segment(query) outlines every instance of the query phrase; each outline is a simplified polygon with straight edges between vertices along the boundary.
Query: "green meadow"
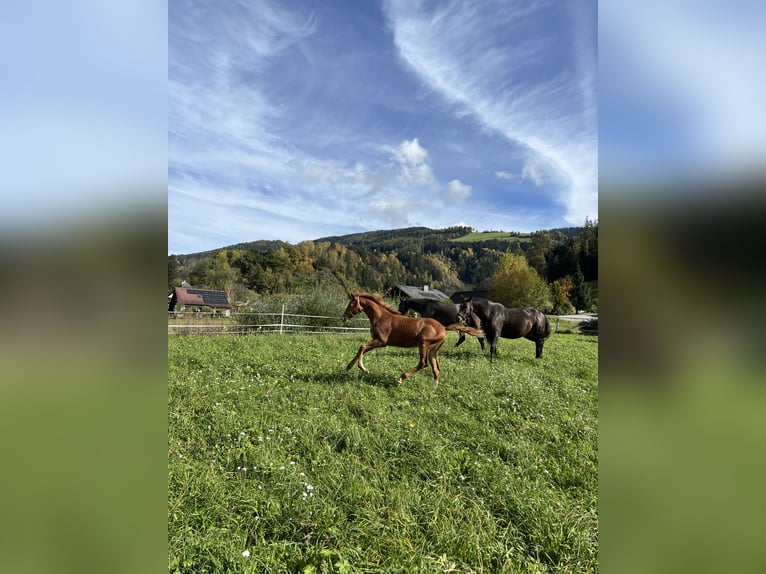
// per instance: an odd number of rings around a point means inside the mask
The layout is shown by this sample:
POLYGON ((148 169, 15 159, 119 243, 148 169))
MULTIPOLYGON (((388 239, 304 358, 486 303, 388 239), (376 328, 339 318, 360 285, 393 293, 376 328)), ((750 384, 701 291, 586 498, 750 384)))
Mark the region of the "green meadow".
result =
POLYGON ((531 234, 528 233, 524 234, 496 231, 491 232, 472 232, 461 237, 449 240, 450 242, 454 243, 477 242, 493 240, 506 240, 510 242, 516 241, 523 243, 531 241, 531 234))
POLYGON ((498 360, 491 365, 474 338, 455 349, 457 334, 451 333, 439 354, 442 371, 440 384, 434 388, 429 368, 395 386, 399 374, 417 363, 417 349, 383 348, 365 354, 366 375, 356 368, 346 375, 343 370, 367 335, 174 335, 168 337, 168 550, 169 572, 338 573, 371 572, 593 572, 597 570, 598 533, 597 480, 598 336, 557 333, 547 341, 543 360, 534 360, 534 343, 524 340, 500 340, 498 360))

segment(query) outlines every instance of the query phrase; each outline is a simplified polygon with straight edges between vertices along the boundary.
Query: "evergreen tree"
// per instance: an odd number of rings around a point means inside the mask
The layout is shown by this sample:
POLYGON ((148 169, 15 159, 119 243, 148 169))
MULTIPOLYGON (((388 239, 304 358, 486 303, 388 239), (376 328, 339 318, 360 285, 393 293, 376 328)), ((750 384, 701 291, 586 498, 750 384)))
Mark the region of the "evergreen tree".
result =
POLYGON ((546 257, 552 248, 553 242, 551 235, 548 231, 540 231, 532 234, 532 238, 529 246, 525 254, 530 266, 536 270, 541 277, 545 277, 547 273, 547 264, 546 257))
POLYGON ((584 226, 582 230, 575 240, 575 247, 577 254, 577 259, 579 263, 586 281, 589 281, 598 279, 598 224, 593 222, 586 218, 584 226))
POLYGON ((182 267, 180 261, 176 255, 170 255, 168 258, 168 291, 171 291, 181 283, 179 278, 182 267))
POLYGON ((570 297, 571 302, 578 311, 587 311, 593 303, 593 298, 591 288, 585 281, 585 279, 579 264, 577 264, 575 270, 570 297))

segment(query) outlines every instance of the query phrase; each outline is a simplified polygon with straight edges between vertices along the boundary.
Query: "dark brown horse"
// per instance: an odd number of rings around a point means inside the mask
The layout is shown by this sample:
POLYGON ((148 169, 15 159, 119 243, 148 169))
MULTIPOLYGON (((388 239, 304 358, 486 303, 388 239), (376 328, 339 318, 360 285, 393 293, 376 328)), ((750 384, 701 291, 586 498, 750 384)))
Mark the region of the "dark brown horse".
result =
POLYGON ((494 361, 497 355, 497 344, 500 337, 511 339, 523 337, 535 342, 536 348, 536 358, 542 358, 544 343, 551 333, 551 329, 548 319, 545 314, 535 308, 513 309, 507 308, 501 304, 484 299, 475 299, 469 298, 460 303, 458 314, 460 320, 465 321, 471 314, 475 314, 479 317, 483 329, 490 344, 490 361, 494 361))
POLYGON ((457 324, 445 326, 433 319, 408 317, 400 314, 376 295, 363 294, 349 294, 350 300, 342 316, 343 321, 352 318, 363 311, 370 320, 372 340, 361 345, 356 355, 346 367, 347 373, 356 363, 365 374, 370 372, 363 366, 363 355, 373 349, 386 346, 409 347, 419 347, 420 361, 415 367, 403 373, 397 381, 397 385, 411 375, 430 364, 434 379, 434 385, 438 384, 440 372, 437 353, 445 340, 447 330, 467 333, 477 337, 484 335, 480 330, 457 324))
MULTIPOLYGON (((404 314, 409 310, 416 312, 422 317, 431 318, 436 320, 446 327, 459 322, 457 317, 459 305, 455 304, 448 300, 444 301, 437 301, 433 299, 421 298, 406 298, 401 301, 398 309, 399 313, 404 314)), ((464 322, 469 326, 479 329, 481 325, 480 321, 476 315, 473 314, 464 322)), ((465 334, 461 332, 455 347, 459 346, 465 341, 465 334)), ((485 349, 484 337, 477 337, 483 352, 485 349)))

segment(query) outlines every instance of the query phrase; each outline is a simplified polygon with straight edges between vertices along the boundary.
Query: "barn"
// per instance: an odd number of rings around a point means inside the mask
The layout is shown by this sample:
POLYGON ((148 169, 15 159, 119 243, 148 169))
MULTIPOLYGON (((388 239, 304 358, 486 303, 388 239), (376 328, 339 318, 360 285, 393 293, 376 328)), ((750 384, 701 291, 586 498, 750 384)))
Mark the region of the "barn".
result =
POLYGON ((479 290, 462 291, 458 291, 454 292, 450 298, 453 302, 457 304, 461 303, 464 299, 471 298, 476 298, 487 299, 489 295, 489 291, 486 289, 477 289, 479 290))
POLYGON ((431 288, 427 285, 424 285, 422 289, 417 287, 404 285, 397 285, 390 290, 390 296, 394 298, 404 299, 415 298, 421 298, 437 300, 437 301, 441 300, 450 299, 447 295, 436 289, 431 288))
POLYGON ((200 289, 189 287, 176 287, 173 292, 169 295, 169 301, 168 310, 173 313, 179 307, 208 307, 216 310, 220 309, 225 311, 227 315, 230 311, 232 305, 229 303, 227 294, 223 291, 200 289))

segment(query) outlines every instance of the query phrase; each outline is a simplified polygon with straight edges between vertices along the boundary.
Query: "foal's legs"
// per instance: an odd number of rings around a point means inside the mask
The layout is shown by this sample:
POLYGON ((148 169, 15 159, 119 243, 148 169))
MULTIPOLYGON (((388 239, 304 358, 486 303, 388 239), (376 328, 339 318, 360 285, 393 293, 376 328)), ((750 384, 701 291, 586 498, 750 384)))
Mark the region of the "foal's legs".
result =
POLYGON ((403 373, 397 381, 397 385, 401 385, 402 381, 423 368, 427 365, 427 356, 430 345, 431 344, 425 341, 421 341, 419 345, 420 358, 419 362, 416 366, 409 370, 403 373))
POLYGON ((424 340, 419 344, 420 358, 418 365, 403 373, 397 381, 397 385, 401 384, 403 380, 430 364, 434 377, 434 385, 438 384, 438 380, 440 372, 440 368, 436 354, 446 338, 446 332, 443 337, 429 340, 424 340))
POLYGON ((352 368, 354 364, 358 364, 359 368, 365 373, 369 373, 369 370, 364 367, 363 362, 363 355, 370 350, 385 346, 385 343, 377 339, 375 339, 367 343, 361 345, 356 355, 347 366, 345 370, 347 373, 352 368))
POLYGON ((434 387, 438 385, 440 373, 440 367, 437 356, 437 352, 442 345, 443 341, 436 344, 429 350, 428 355, 429 362, 434 376, 434 387))

